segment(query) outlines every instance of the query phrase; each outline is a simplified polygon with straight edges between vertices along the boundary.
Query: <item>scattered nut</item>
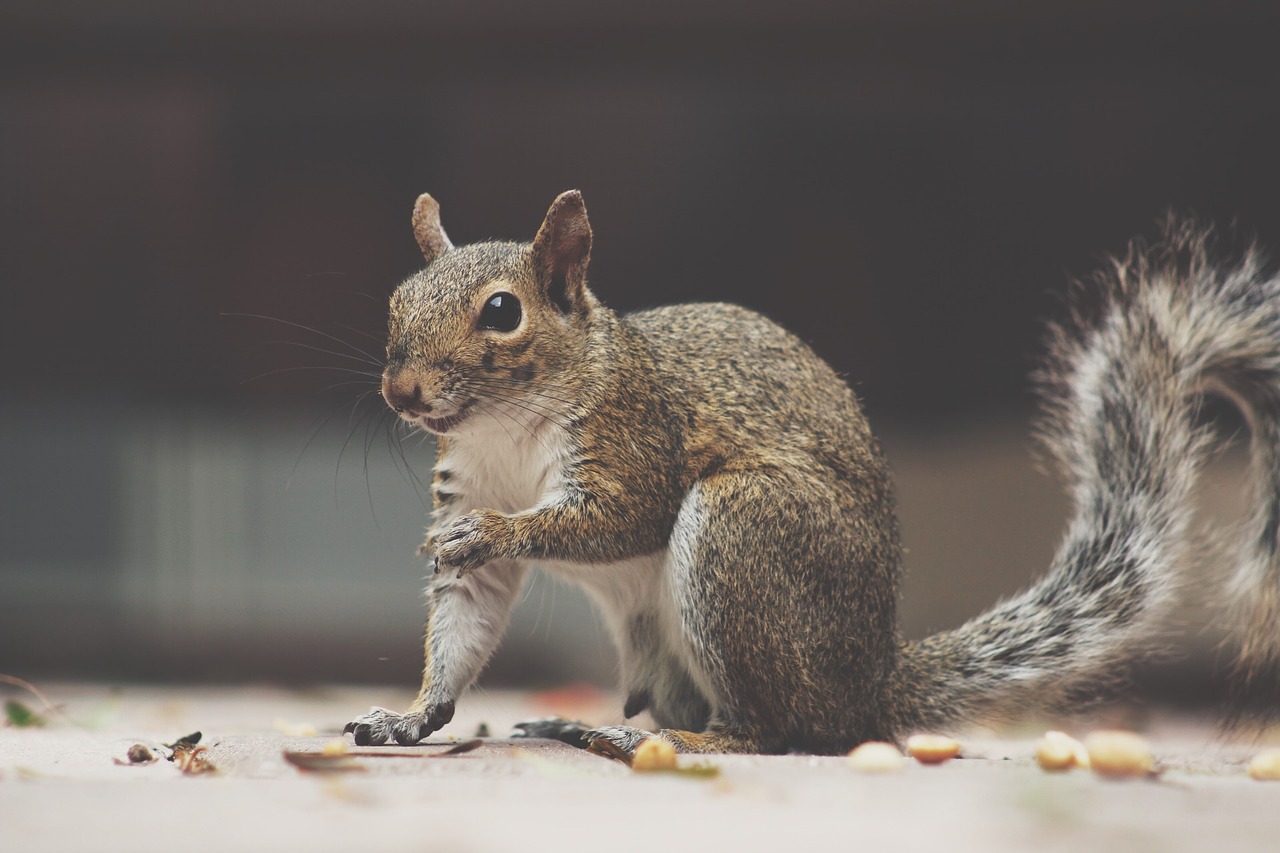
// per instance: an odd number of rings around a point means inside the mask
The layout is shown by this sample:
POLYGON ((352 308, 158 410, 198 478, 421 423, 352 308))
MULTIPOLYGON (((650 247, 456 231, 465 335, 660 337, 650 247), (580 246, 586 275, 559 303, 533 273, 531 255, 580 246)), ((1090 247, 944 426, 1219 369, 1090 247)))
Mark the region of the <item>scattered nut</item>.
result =
POLYGON ((128 748, 126 755, 129 761, 135 764, 150 763, 157 760, 155 756, 152 752, 146 745, 139 743, 135 743, 128 748))
POLYGON ((1085 740, 1091 767, 1097 774, 1115 778, 1145 776, 1154 772, 1154 761, 1146 740, 1140 736, 1131 732, 1114 730, 1108 731, 1093 732, 1085 740))
POLYGON ((1253 758, 1249 766, 1249 775, 1256 780, 1280 780, 1280 749, 1270 749, 1260 753, 1253 758))
POLYGON ((960 742, 948 736, 932 734, 918 734, 910 737, 907 742, 907 753, 921 763, 929 765, 940 764, 957 756, 961 748, 960 742))
POLYGON ((633 770, 641 772, 672 770, 677 767, 676 753, 673 745, 663 739, 655 737, 650 737, 642 741, 635 749, 631 764, 633 770))
POLYGON ((852 750, 848 756, 849 765, 858 771, 872 773, 884 773, 901 771, 904 766, 903 757, 895 745, 889 743, 872 741, 864 743, 852 750))
POLYGON ((1086 768, 1090 766, 1089 755, 1083 743, 1060 731, 1048 731, 1036 745, 1036 759, 1041 768, 1049 772, 1063 771, 1077 767, 1086 768))
POLYGON ((324 743, 321 748, 321 755, 331 757, 341 756, 347 754, 347 749, 346 742, 342 739, 333 739, 324 743))

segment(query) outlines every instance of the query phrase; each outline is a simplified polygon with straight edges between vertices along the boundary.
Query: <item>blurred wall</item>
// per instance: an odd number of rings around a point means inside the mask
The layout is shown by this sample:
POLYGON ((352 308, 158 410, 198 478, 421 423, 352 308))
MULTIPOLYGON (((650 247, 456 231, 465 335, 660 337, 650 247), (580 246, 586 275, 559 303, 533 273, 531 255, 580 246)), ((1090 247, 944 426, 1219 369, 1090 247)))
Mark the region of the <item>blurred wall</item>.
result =
MULTIPOLYGON (((372 389, 387 294, 420 263, 407 223, 414 196, 431 190, 454 240, 530 237, 557 191, 583 188, 596 232, 591 282, 607 303, 624 310, 682 299, 727 299, 759 308, 795 330, 856 384, 901 473, 911 573, 904 616, 909 634, 954 623, 1027 579, 1051 552, 1062 511, 1053 482, 1030 475, 1024 426, 1043 319, 1055 315, 1063 286, 1172 208, 1239 225, 1280 247, 1280 72, 1272 48, 1280 17, 1268 4, 1046 2, 654 2, 613 7, 581 1, 433 3, 40 3, 12 0, 0 8, 0 596, 0 671, 164 678, 412 679, 416 670, 420 567, 411 558, 424 510, 405 466, 425 478, 431 450, 414 439, 398 450, 372 389), (1005 486, 1035 518, 1008 518, 1005 502, 964 514, 973 494, 1002 494, 1005 486), (949 566, 918 565, 916 553, 941 540, 949 566)), ((571 590, 536 586, 492 674, 499 679, 609 678, 602 633, 571 590)))

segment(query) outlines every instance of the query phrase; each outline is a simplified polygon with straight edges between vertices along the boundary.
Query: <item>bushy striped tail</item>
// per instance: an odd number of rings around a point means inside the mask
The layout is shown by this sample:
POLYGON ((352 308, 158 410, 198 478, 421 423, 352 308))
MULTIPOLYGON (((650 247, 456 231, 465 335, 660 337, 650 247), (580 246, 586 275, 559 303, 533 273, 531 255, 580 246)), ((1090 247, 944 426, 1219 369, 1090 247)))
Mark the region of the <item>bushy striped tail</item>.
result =
POLYGON ((1240 624, 1239 674, 1248 681, 1276 672, 1280 656, 1280 563, 1276 537, 1280 524, 1280 280, 1264 275, 1261 255, 1252 247, 1231 264, 1213 262, 1209 233, 1189 223, 1171 220, 1160 243, 1147 247, 1136 244, 1096 277, 1102 307, 1090 320, 1079 307, 1071 322, 1051 329, 1051 354, 1041 377, 1045 391, 1044 439, 1066 476, 1076 512, 1047 574, 1030 588, 958 628, 903 646, 897 678, 900 729, 952 724, 982 716, 1057 709, 1081 691, 1106 682, 1153 634, 1176 593, 1179 568, 1190 549, 1191 492, 1213 437, 1197 418, 1205 393, 1219 393, 1238 403, 1252 427, 1255 510, 1246 523, 1245 543, 1231 590, 1240 624))

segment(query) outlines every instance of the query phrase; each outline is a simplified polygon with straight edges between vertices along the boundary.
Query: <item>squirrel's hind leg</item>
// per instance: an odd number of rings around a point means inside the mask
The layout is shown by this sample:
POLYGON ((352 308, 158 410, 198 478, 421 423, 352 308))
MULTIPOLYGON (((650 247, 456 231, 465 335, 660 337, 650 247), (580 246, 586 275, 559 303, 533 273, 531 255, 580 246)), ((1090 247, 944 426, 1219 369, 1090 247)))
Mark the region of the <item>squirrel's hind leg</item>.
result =
POLYGON ((697 483, 685 498, 672 534, 668 577, 683 633, 683 649, 690 672, 711 700, 711 724, 704 733, 664 732, 664 736, 686 752, 783 752, 791 748, 820 753, 841 753, 863 739, 886 737, 884 690, 893 659, 896 552, 895 526, 875 482, 868 479, 836 479, 817 466, 762 464, 725 469, 697 483))

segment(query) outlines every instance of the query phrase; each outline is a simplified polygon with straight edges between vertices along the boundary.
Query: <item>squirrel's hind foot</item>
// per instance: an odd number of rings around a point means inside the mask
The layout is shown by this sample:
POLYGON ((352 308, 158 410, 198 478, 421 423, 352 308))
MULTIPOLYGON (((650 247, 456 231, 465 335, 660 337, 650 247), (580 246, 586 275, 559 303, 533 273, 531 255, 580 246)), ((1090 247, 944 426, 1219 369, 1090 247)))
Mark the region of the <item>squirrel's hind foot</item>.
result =
POLYGON ((572 746, 616 757, 629 757, 640 742, 653 735, 649 732, 629 726, 607 726, 594 728, 586 724, 559 717, 550 717, 515 724, 517 731, 513 736, 519 738, 544 738, 557 740, 572 746))
POLYGON ((607 755, 632 755, 639 744, 649 738, 659 738, 673 745, 678 753, 695 754, 773 753, 782 751, 745 732, 715 727, 703 732, 693 732, 674 729, 662 729, 655 733, 628 726, 605 726, 585 732, 584 736, 588 742, 588 749, 607 755))
POLYGON ((643 740, 655 736, 651 733, 635 727, 616 725, 596 728, 586 732, 583 736, 587 743, 587 749, 609 756, 632 756, 636 748, 643 740))
POLYGON ((586 735, 593 728, 587 724, 554 716, 518 723, 513 727, 517 730, 512 736, 516 738, 537 738, 554 739, 575 747, 585 749, 590 745, 586 735))

